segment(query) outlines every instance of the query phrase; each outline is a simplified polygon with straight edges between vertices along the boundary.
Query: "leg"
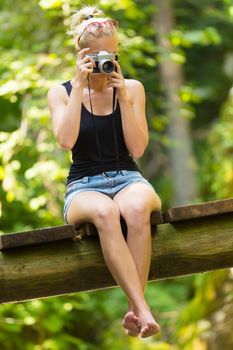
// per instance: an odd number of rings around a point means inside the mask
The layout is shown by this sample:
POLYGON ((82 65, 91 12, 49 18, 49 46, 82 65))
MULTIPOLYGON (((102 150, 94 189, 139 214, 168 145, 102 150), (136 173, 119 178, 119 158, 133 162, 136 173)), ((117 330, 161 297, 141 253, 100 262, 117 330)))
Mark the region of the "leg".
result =
MULTIPOLYGON (((151 255, 151 238, 150 217, 152 211, 161 209, 161 201, 159 197, 153 189, 146 185, 141 183, 135 183, 128 186, 122 190, 114 197, 114 201, 118 204, 121 214, 126 221, 128 230, 127 239, 127 243, 136 265, 143 291, 146 286, 150 267, 151 255)), ((137 334, 135 323, 138 324, 134 314, 133 306, 129 303, 129 309, 123 322, 123 326, 129 329, 129 335, 135 335, 137 334)))
POLYGON ((73 199, 70 205, 67 215, 67 219, 68 223, 78 224, 84 222, 91 222, 95 224, 99 234, 101 246, 106 263, 115 280, 124 291, 139 316, 141 322, 144 327, 147 325, 151 327, 149 336, 154 333, 154 321, 145 300, 142 286, 140 281, 135 263, 133 258, 122 234, 120 223, 120 213, 117 204, 107 196, 101 193, 88 191, 77 194, 73 199))

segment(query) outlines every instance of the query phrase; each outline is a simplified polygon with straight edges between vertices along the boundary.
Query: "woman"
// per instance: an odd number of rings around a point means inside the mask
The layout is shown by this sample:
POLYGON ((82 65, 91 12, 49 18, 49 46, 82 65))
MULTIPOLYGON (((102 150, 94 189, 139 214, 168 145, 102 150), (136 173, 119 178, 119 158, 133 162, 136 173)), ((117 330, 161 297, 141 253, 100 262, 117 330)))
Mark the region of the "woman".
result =
POLYGON ((133 159, 137 159, 143 154, 148 142, 148 131, 145 113, 145 93, 142 85, 138 80, 124 79, 117 58, 118 47, 117 32, 117 22, 103 16, 101 11, 94 7, 86 7, 72 15, 70 34, 74 35, 77 57, 77 65, 75 74, 72 80, 51 87, 48 92, 48 102, 51 113, 54 134, 61 147, 72 150, 72 163, 67 180, 67 191, 65 196, 64 215, 65 222, 69 224, 80 224, 84 222, 91 222, 97 227, 104 258, 109 269, 118 284, 124 291, 128 299, 128 310, 122 323, 128 335, 147 337, 159 332, 160 327, 153 317, 144 297, 144 291, 148 277, 151 255, 151 240, 150 217, 152 211, 161 209, 161 201, 153 188, 142 175, 133 159), (110 73, 96 72, 97 62, 92 55, 101 51, 113 54, 114 70, 110 73), (123 217, 127 225, 127 242, 123 237, 119 217, 123 217))

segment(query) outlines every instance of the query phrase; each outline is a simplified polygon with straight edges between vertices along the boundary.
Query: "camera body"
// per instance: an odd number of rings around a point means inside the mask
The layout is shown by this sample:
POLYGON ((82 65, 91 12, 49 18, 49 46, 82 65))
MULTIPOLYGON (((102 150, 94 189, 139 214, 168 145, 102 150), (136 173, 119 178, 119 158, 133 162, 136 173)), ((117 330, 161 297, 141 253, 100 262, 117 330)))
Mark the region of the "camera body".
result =
POLYGON ((116 53, 112 53, 105 51, 100 51, 95 53, 86 55, 92 57, 94 60, 96 65, 93 70, 93 73, 103 73, 108 74, 113 72, 116 68, 114 64, 113 60, 118 60, 118 55, 114 54, 116 53))

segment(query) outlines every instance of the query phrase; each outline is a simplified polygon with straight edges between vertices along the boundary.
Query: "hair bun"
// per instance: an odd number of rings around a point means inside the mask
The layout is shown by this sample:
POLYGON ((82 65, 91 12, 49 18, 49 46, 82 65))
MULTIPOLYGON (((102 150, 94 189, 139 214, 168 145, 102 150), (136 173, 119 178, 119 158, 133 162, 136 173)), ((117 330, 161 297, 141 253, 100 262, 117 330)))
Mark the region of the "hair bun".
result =
POLYGON ((78 32, 78 28, 82 22, 86 21, 87 19, 95 17, 99 17, 103 16, 103 12, 95 6, 85 6, 80 10, 75 12, 71 17, 70 25, 70 29, 68 32, 68 34, 74 35, 78 32))

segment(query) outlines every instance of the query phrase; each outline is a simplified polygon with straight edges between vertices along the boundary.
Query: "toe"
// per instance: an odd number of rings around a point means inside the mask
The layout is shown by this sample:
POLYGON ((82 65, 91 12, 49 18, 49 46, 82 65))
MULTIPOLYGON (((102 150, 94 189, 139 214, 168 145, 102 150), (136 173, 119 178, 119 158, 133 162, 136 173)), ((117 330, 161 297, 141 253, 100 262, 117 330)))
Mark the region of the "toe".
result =
POLYGON ((141 330, 141 334, 140 334, 142 338, 144 338, 148 336, 147 334, 149 329, 149 326, 147 325, 141 330))
POLYGON ((151 323, 148 324, 142 329, 141 334, 140 334, 142 338, 150 337, 151 336, 159 332, 160 330, 160 326, 157 324, 149 324, 151 323))
POLYGON ((138 335, 140 332, 141 328, 140 324, 139 319, 133 312, 128 312, 125 316, 122 323, 123 327, 126 329, 126 333, 131 336, 138 336, 138 335))
POLYGON ((129 336, 134 337, 138 337, 139 333, 140 332, 135 332, 131 330, 126 330, 126 334, 129 336))

